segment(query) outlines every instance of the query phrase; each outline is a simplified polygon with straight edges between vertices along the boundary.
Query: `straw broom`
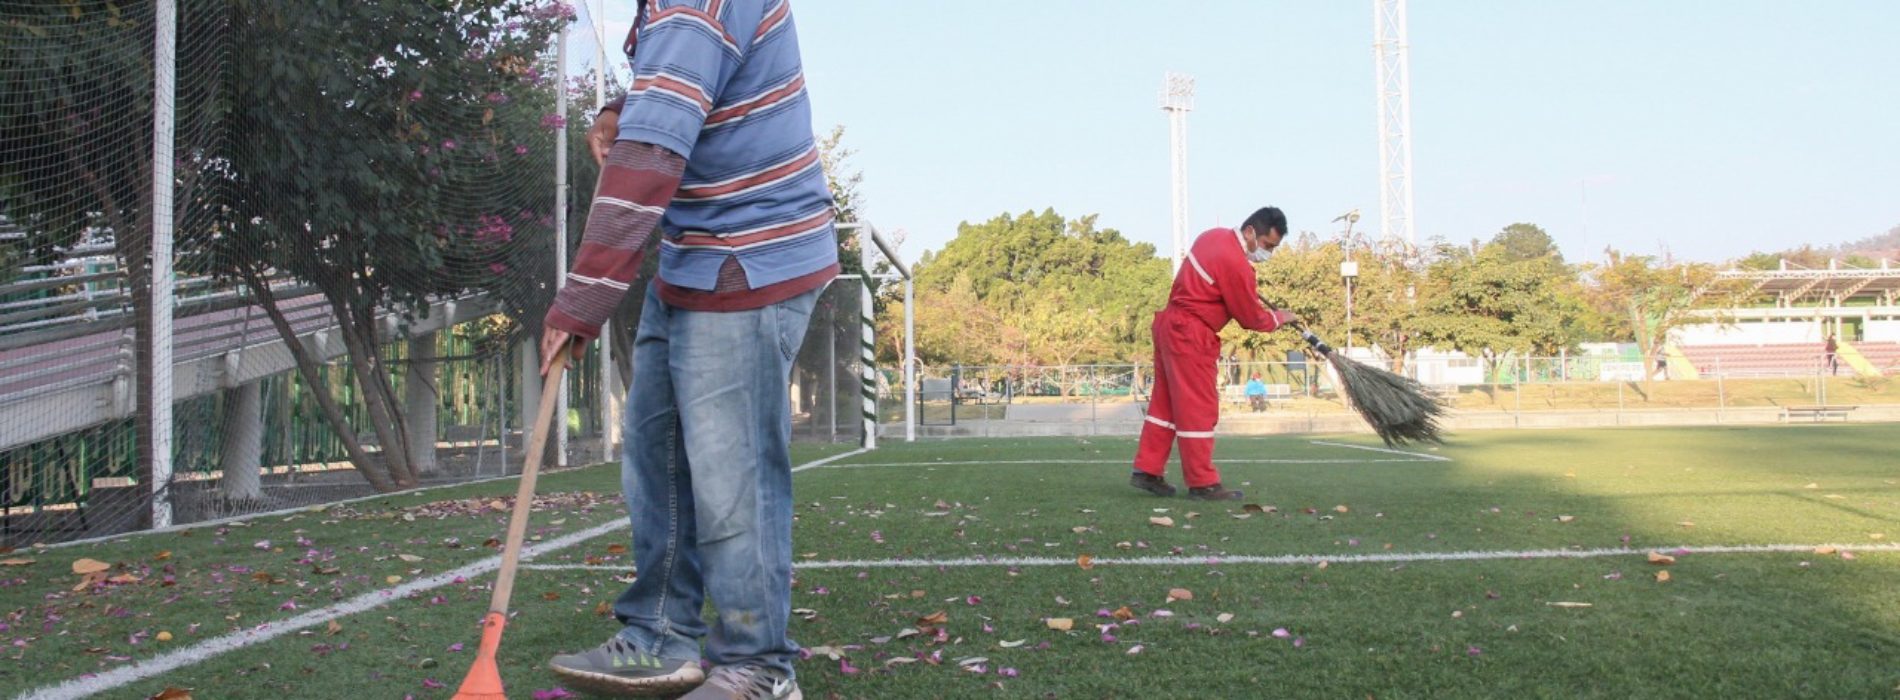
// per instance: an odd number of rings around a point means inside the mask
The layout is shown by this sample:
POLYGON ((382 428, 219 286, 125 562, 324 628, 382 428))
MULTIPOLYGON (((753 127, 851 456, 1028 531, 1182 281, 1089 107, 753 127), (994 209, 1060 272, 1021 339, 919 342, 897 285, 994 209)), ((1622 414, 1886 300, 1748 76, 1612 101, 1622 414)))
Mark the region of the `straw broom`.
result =
POLYGON ((503 550, 503 559, 491 598, 491 608, 485 617, 477 656, 452 700, 506 700, 496 655, 507 620, 508 608, 535 494, 536 481, 560 393, 559 389, 570 353, 569 346, 564 344, 554 354, 547 376, 530 444, 521 476, 503 550))
POLYGON ((1351 408, 1365 420, 1389 447, 1415 442, 1443 443, 1441 420, 1449 408, 1419 382, 1383 369, 1360 363, 1339 353, 1300 323, 1296 322, 1292 326, 1298 330, 1311 350, 1327 360, 1337 375, 1338 382, 1351 408))

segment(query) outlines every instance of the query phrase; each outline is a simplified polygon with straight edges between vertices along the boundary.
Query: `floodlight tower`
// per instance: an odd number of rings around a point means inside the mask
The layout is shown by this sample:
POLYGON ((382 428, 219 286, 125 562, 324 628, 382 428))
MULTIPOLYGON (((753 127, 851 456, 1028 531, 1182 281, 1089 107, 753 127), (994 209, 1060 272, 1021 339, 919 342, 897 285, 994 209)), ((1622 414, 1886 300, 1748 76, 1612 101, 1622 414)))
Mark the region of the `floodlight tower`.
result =
POLYGON ((1168 115, 1170 126, 1172 185, 1172 256, 1173 270, 1178 272, 1186 253, 1187 229, 1187 149, 1186 138, 1187 114, 1193 107, 1194 79, 1186 74, 1167 73, 1161 97, 1161 107, 1168 115))
POLYGON ((1374 47, 1377 96, 1377 118, 1379 131, 1381 238, 1400 238, 1410 249, 1416 242, 1413 217, 1412 146, 1410 131, 1409 71, 1406 0, 1373 0, 1375 39, 1374 47))

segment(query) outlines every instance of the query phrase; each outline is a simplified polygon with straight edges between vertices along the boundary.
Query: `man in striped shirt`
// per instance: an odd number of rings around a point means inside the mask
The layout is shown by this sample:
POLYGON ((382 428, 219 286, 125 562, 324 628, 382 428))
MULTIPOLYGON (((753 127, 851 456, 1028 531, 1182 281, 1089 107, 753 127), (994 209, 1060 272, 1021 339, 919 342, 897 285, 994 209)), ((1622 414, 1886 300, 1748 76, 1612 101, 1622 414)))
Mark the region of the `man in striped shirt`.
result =
POLYGON ((603 112, 589 138, 604 167, 576 261, 545 320, 544 359, 568 346, 578 358, 636 278, 646 245, 659 231, 659 276, 649 283, 634 343, 622 483, 632 521, 636 578, 612 607, 624 629, 597 649, 553 658, 549 667, 572 686, 613 696, 690 693, 689 699, 800 698, 791 667, 799 647, 789 639, 792 501, 789 454, 789 373, 818 294, 839 271, 831 199, 815 145, 799 50, 788 0, 637 0, 641 6, 625 47, 635 71, 629 95, 603 112), (700 612, 708 599, 720 614, 709 628, 700 612), (701 658, 713 664, 710 677, 701 673, 701 658))
POLYGON ((1168 305, 1155 315, 1152 330, 1155 346, 1155 376, 1148 411, 1134 459, 1130 485, 1158 496, 1172 496, 1177 490, 1165 480, 1167 462, 1174 443, 1179 443, 1184 481, 1189 487, 1189 498, 1200 500, 1237 500, 1243 493, 1224 487, 1212 460, 1215 430, 1219 415, 1217 384, 1220 343, 1218 332, 1231 321, 1256 332, 1269 332, 1298 319, 1292 312, 1268 309, 1260 299, 1254 263, 1266 262, 1281 242, 1287 226, 1283 212, 1275 207, 1259 208, 1239 229, 1214 228, 1201 234, 1191 246, 1171 288, 1168 305))

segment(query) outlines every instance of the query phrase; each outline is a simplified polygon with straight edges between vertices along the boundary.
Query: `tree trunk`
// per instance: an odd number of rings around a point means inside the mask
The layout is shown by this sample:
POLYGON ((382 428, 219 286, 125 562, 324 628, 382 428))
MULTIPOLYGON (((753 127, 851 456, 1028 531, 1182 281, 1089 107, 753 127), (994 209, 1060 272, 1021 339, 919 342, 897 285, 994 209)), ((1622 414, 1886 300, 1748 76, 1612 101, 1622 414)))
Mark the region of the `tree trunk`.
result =
POLYGON ((406 435, 394 393, 388 382, 387 372, 376 352, 373 321, 368 325, 362 324, 361 319, 346 303, 330 292, 326 285, 324 290, 339 321, 339 329, 355 370, 354 375, 390 475, 400 487, 413 487, 417 482, 409 460, 406 435))
POLYGON ((224 392, 224 418, 221 432, 220 463, 222 476, 220 483, 222 496, 228 501, 253 501, 261 499, 261 477, 263 438, 262 382, 252 382, 224 392))
POLYGON ((338 404, 317 371, 317 363, 304 348, 277 303, 274 294, 254 270, 244 265, 238 272, 246 284, 253 292, 295 360, 298 372, 310 389, 326 422, 344 445, 346 451, 359 473, 379 492, 391 492, 399 489, 383 465, 374 462, 362 446, 353 428, 348 425, 338 404))

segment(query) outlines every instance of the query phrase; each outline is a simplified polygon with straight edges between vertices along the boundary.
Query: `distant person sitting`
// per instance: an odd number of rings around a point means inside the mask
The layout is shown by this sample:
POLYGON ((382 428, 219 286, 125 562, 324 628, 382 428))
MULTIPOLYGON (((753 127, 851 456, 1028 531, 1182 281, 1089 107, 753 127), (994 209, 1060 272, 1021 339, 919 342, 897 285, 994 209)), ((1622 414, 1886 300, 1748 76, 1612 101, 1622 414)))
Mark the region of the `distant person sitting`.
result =
POLYGON ((1838 344, 1834 334, 1829 334, 1826 339, 1824 347, 1825 352, 1824 363, 1831 375, 1838 375, 1838 344))
POLYGON ((1244 392, 1254 412, 1264 412, 1267 406, 1266 397, 1266 387, 1259 374, 1255 372, 1245 386, 1244 392))

